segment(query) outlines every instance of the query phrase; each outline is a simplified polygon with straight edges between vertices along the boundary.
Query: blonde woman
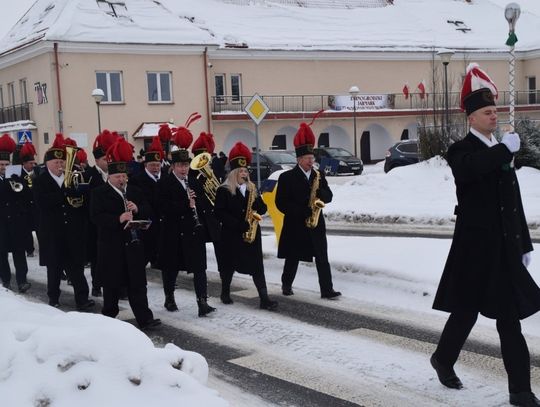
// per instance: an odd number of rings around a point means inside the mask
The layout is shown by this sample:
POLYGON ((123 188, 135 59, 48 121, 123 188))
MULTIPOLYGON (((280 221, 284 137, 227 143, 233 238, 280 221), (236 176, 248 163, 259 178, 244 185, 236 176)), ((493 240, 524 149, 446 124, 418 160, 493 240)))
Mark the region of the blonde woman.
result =
POLYGON ((215 205, 215 215, 222 223, 222 234, 221 239, 224 246, 224 266, 220 273, 222 284, 221 300, 225 304, 232 304, 233 302, 230 296, 230 286, 234 272, 251 275, 259 294, 261 309, 274 310, 279 304, 269 298, 265 278, 264 271, 260 225, 256 225, 255 239, 250 243, 245 240, 245 234, 250 229, 250 225, 246 220, 246 211, 250 210, 255 211, 259 214, 264 214, 267 208, 254 187, 249 181, 249 173, 247 168, 251 160, 251 151, 242 143, 238 141, 229 153, 229 160, 231 170, 223 184, 218 188, 215 205), (247 207, 251 202, 251 208, 247 207))

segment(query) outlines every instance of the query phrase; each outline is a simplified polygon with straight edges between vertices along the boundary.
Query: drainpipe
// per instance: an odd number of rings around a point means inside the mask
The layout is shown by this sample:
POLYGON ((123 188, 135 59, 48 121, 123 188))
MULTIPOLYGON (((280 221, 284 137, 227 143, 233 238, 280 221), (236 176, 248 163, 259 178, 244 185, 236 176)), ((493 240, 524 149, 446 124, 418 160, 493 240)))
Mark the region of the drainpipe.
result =
POLYGON ((59 68, 60 70, 58 55, 58 43, 54 42, 54 46, 55 68, 57 85, 58 103, 58 117, 59 131, 63 134, 63 118, 62 103, 61 92, 60 77, 59 68))
POLYGON ((205 47, 203 60, 204 66, 205 88, 206 113, 207 121, 207 132, 211 132, 211 122, 210 103, 211 103, 209 94, 208 79, 208 68, 209 70, 208 61, 208 47, 205 47))

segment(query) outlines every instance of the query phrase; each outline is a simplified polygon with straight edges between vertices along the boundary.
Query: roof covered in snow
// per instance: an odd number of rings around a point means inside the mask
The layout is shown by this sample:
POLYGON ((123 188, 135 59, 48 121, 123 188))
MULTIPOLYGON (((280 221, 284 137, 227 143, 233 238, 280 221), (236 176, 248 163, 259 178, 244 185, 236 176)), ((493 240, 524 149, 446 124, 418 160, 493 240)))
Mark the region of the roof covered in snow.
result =
MULTIPOLYGON (((458 50, 505 51, 508 25, 504 17, 504 9, 508 0, 378 0, 309 0, 194 0, 37 0, 0 42, 0 53, 41 40, 102 43, 141 44, 215 45, 223 48, 238 47, 259 50, 374 51, 393 50, 400 51, 420 51, 443 47, 458 50)), ((519 0, 522 11, 515 30, 519 39, 516 50, 540 50, 540 38, 537 34, 540 27, 540 3, 536 0, 519 0)))

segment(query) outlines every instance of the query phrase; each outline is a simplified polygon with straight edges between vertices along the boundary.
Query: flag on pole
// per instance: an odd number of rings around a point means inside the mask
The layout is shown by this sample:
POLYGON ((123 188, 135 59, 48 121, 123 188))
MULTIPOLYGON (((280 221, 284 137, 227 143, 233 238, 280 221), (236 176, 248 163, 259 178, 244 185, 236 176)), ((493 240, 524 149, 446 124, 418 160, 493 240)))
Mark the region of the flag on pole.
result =
POLYGON ((424 80, 423 80, 418 84, 417 88, 419 91, 419 95, 421 99, 424 99, 426 94, 425 85, 424 80))
POLYGON ((402 91, 404 95, 406 100, 408 99, 409 95, 409 87, 407 83, 406 82, 402 90, 402 91))

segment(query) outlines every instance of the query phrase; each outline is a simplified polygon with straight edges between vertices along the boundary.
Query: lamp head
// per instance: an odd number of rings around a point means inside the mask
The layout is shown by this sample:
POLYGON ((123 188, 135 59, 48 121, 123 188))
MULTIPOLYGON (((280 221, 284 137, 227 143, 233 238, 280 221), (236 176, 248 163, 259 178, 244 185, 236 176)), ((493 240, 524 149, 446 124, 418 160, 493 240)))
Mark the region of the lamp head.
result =
POLYGON ((105 95, 102 89, 98 88, 97 88, 93 90, 91 94, 95 101, 95 102, 99 104, 103 99, 105 95))
POLYGON ((515 26, 518 19, 520 15, 521 11, 519 4, 515 3, 509 3, 505 8, 505 17, 508 22, 510 31, 513 32, 515 31, 515 26))
POLYGON ((443 64, 444 65, 448 65, 451 59, 454 54, 454 51, 452 50, 446 49, 442 49, 437 52, 437 55, 440 57, 443 64))
POLYGON ((359 93, 360 92, 358 87, 356 86, 351 86, 349 90, 349 94, 354 97, 358 95, 359 93))

